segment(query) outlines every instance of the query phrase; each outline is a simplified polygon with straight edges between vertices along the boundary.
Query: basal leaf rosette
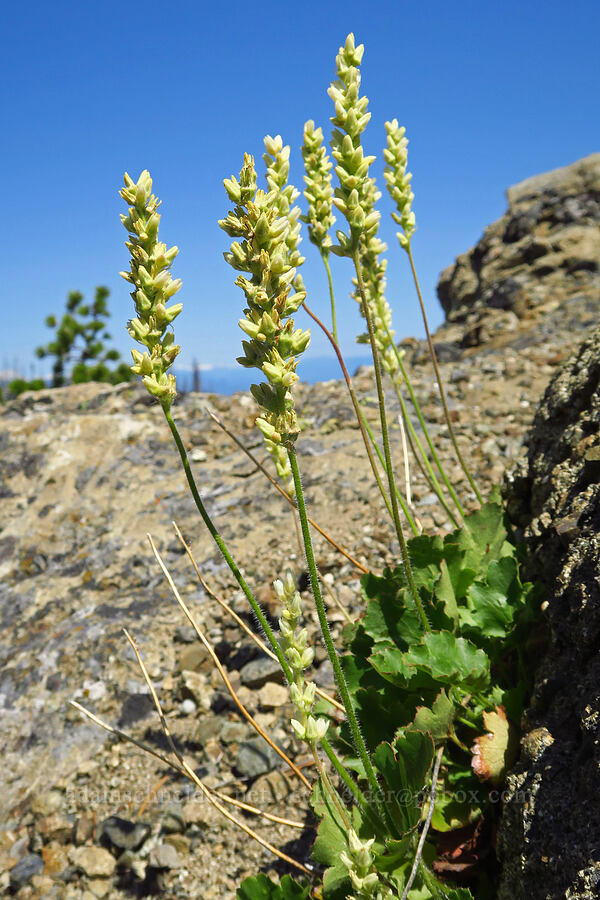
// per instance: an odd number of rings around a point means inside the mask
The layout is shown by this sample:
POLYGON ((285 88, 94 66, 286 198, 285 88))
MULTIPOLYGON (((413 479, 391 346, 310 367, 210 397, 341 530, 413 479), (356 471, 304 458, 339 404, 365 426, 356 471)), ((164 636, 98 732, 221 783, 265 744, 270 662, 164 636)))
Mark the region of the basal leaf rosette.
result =
POLYGON ((174 336, 168 327, 182 310, 182 303, 167 306, 167 302, 181 288, 182 280, 172 278, 170 267, 179 251, 176 245, 168 250, 166 245, 157 239, 161 215, 157 212, 160 202, 152 192, 152 180, 149 172, 144 170, 136 183, 126 172, 124 178, 125 186, 120 192, 121 197, 130 205, 127 214, 121 214, 121 222, 130 234, 126 244, 131 256, 130 271, 119 273, 135 287, 131 294, 137 315, 127 323, 128 333, 137 341, 147 348, 147 352, 132 351, 134 364, 131 368, 134 373, 140 375, 148 391, 168 409, 176 393, 175 377, 167 372, 181 349, 174 342, 174 336))
POLYGON ((298 378, 296 374, 297 356, 305 350, 310 340, 310 332, 295 328, 292 316, 304 300, 306 292, 297 282, 296 266, 290 261, 299 262, 295 241, 291 247, 288 243, 291 227, 289 215, 280 213, 283 207, 279 185, 267 192, 256 188, 256 174, 253 157, 246 153, 239 180, 234 176, 223 181, 227 194, 237 206, 218 224, 231 237, 236 238, 225 256, 226 261, 240 273, 235 283, 243 290, 247 305, 239 325, 249 339, 242 342, 244 354, 237 362, 248 368, 258 368, 267 380, 250 388, 262 411, 257 423, 265 437, 277 444, 296 437, 298 428, 291 389, 298 378))

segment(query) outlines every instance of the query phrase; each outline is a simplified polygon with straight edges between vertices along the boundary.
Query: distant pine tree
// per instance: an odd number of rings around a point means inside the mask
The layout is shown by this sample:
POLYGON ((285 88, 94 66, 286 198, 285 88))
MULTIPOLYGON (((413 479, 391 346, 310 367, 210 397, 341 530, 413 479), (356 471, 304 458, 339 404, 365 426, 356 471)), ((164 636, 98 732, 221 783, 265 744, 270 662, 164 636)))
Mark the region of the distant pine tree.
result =
POLYGON ((46 326, 56 329, 54 339, 44 346, 37 348, 36 355, 40 358, 53 357, 52 376, 52 387, 61 387, 70 381, 77 383, 95 381, 114 384, 131 381, 136 378, 126 363, 121 362, 114 368, 107 364, 121 360, 120 353, 115 349, 106 349, 104 342, 111 340, 111 336, 106 330, 106 321, 110 315, 107 304, 109 288, 98 285, 92 305, 85 304, 83 294, 74 290, 67 295, 66 310, 59 323, 54 315, 46 317, 46 326))

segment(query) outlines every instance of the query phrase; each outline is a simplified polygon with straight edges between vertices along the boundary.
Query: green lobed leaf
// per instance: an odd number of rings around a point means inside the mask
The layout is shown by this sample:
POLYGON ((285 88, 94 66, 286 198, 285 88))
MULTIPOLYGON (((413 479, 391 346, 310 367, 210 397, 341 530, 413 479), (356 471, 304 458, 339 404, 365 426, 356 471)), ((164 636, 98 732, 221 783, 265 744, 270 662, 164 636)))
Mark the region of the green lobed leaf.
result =
POLYGON ((384 647, 380 650, 375 649, 370 659, 374 667, 392 682, 401 686, 430 685, 431 681, 452 685, 471 691, 480 691, 488 687, 490 676, 489 660, 484 652, 469 641, 461 637, 457 637, 448 631, 433 631, 423 635, 419 643, 411 646, 405 653, 396 648, 384 647))
POLYGON ((405 834, 414 828, 420 820, 420 803, 434 755, 434 745, 430 736, 419 732, 412 732, 402 736, 395 741, 393 746, 385 742, 380 744, 373 755, 373 762, 383 781, 383 789, 386 805, 392 819, 398 828, 401 835, 405 834))
POLYGON ((417 731, 429 733, 436 742, 444 739, 451 733, 455 712, 454 705, 443 689, 435 700, 431 708, 425 707, 419 707, 413 723, 408 727, 408 731, 417 731))
POLYGON ((469 589, 467 599, 468 606, 460 610, 461 625, 465 626, 469 634, 475 639, 505 638, 511 629, 517 609, 523 604, 519 602, 521 593, 516 560, 511 557, 505 557, 489 564, 486 580, 476 580, 469 589))
POLYGON ((463 563, 463 568, 473 569, 479 573, 484 573, 487 569, 489 563, 503 556, 511 556, 515 554, 515 547, 507 541, 508 534, 504 523, 505 515, 503 508, 499 502, 492 501, 485 504, 476 511, 465 517, 463 527, 446 538, 447 545, 455 545, 464 552, 463 563))
POLYGON ((236 891, 236 900, 305 900, 310 897, 310 885, 300 883, 287 874, 283 876, 279 885, 263 874, 245 879, 236 891))

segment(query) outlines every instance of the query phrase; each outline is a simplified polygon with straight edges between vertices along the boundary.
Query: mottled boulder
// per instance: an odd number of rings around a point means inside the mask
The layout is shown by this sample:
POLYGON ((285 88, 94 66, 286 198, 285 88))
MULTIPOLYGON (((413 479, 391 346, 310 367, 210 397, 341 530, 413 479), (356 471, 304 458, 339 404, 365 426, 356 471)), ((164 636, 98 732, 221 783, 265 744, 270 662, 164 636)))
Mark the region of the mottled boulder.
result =
POLYGON ((600 153, 595 153, 566 167, 532 177, 507 190, 508 210, 504 216, 489 226, 476 246, 462 255, 441 274, 437 289, 440 302, 447 316, 447 338, 455 340, 457 336, 465 347, 486 343, 507 330, 517 330, 520 320, 533 318, 582 294, 598 293, 600 285, 600 153))
POLYGON ((527 461, 509 484, 510 512, 522 530, 529 552, 527 577, 541 584, 546 594, 544 606, 548 637, 547 648, 536 677, 534 694, 527 714, 520 761, 509 777, 498 849, 504 868, 499 900, 553 900, 559 898, 590 900, 600 895, 600 631, 600 330, 585 342, 549 384, 531 428, 527 461))

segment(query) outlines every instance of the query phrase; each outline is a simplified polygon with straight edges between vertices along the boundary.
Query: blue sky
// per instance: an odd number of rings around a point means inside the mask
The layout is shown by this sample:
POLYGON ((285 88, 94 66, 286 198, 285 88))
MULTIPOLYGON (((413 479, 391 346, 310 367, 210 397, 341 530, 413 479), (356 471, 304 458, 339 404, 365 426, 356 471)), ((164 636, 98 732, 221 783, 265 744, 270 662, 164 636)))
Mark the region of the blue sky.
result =
MULTIPOLYGON (((331 106, 326 90, 333 77, 336 52, 350 30, 364 46, 363 85, 373 115, 363 142, 379 158, 373 169, 381 187, 385 119, 398 118, 407 128, 418 230, 412 244, 433 326, 443 319, 434 291, 439 272, 478 239, 485 226, 505 211, 504 188, 526 177, 568 163, 600 149, 598 38, 600 10, 597 0, 571 3, 485 0, 481 2, 340 2, 202 4, 198 2, 35 2, 3 6, 2 101, 3 134, 0 143, 5 257, 0 291, 3 311, 0 368, 18 358, 24 375, 33 373, 34 348, 50 338, 43 317, 62 311, 67 291, 77 289, 90 297, 96 284, 109 285, 113 343, 128 359, 131 343, 124 326, 132 311, 127 286, 117 273, 128 265, 118 192, 125 169, 134 177, 148 167, 162 204, 161 238, 181 248, 172 273, 183 280, 184 311, 176 322, 176 337, 183 347, 181 364, 229 365, 239 353, 242 295, 221 255, 228 242, 216 223, 230 208, 221 181, 239 170, 244 150, 261 159, 263 135, 280 133, 293 150, 292 181, 302 188, 301 140, 304 121, 312 117, 329 135, 331 106)), ((423 334, 404 256, 398 247, 386 195, 382 198, 383 234, 389 245, 388 293, 398 337, 423 334)), ((349 292, 350 263, 341 259, 335 266, 342 347, 349 356, 357 354, 354 337, 362 327, 349 292)), ((322 265, 305 236, 303 274, 312 307, 327 318, 328 301, 322 265)), ((323 338, 314 333, 313 355, 329 353, 323 338)))

